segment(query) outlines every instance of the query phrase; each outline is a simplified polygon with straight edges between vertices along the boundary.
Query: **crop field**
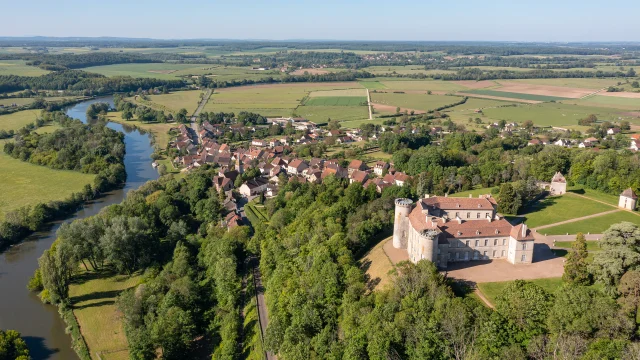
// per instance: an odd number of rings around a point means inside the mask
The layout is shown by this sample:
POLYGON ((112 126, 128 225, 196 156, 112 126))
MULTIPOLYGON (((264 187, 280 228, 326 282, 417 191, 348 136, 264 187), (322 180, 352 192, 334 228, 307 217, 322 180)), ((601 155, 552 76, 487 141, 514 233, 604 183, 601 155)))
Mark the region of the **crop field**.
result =
POLYGON ((463 111, 481 109, 499 107, 509 105, 513 105, 514 103, 506 101, 487 99, 468 98, 465 103, 445 110, 443 111, 463 111))
POLYGON ((364 87, 371 90, 382 89, 386 89, 387 87, 382 83, 378 81, 370 80, 360 80, 359 83, 364 87))
POLYGON ((39 76, 44 75, 49 73, 49 71, 41 69, 37 67, 33 66, 28 66, 25 61, 21 60, 0 60, 0 75, 7 75, 30 76, 39 76))
POLYGON ((312 97, 303 104, 306 106, 362 106, 366 106, 367 101, 367 97, 351 96, 325 96, 323 97, 312 97))
POLYGON ((516 93, 503 91, 482 89, 477 89, 473 90, 468 90, 464 91, 465 93, 483 95, 499 97, 504 98, 509 98, 526 100, 543 102, 550 101, 557 101, 567 99, 567 98, 552 96, 537 95, 520 93, 516 93))
POLYGON ((499 83, 503 85, 514 84, 521 84, 544 85, 564 87, 590 89, 595 91, 601 89, 611 86, 615 86, 620 80, 607 78, 608 79, 590 78, 559 78, 557 79, 526 79, 504 80, 498 80, 499 83))
MULTIPOLYGON (((360 88, 354 88, 352 89, 325 90, 319 91, 314 91, 309 94, 309 98, 326 97, 366 97, 367 94, 366 89, 360 88)), ((359 83, 354 83, 354 86, 360 86, 359 83)))
MULTIPOLYGON (((42 166, 35 165, 18 160, 0 152, 0 184, 2 184, 3 194, 0 198, 0 219, 3 219, 6 213, 28 205, 34 205, 56 200, 64 200, 73 193, 81 191, 85 185, 93 183, 94 175, 71 171, 55 170, 42 166)), ((2 147, 5 141, 0 141, 2 147)))
POLYGON ((418 91, 435 91, 452 92, 465 90, 467 88, 455 82, 432 80, 406 80, 384 79, 380 79, 381 83, 389 89, 395 90, 418 91))
MULTIPOLYGON (((367 106, 299 106, 295 110, 295 114, 317 123, 323 123, 327 122, 329 118, 333 120, 346 121, 368 119, 369 115, 367 106)), ((344 124, 342 125, 346 127, 348 125, 344 124)))
POLYGON ((456 73, 456 70, 425 70, 425 66, 413 65, 407 66, 371 66, 361 69, 361 70, 369 72, 376 75, 381 75, 394 73, 403 75, 422 74, 445 74, 456 73))
POLYGON ((382 93, 378 92, 374 93, 371 93, 371 100, 377 110, 384 111, 378 105, 389 106, 393 108, 392 111, 395 112, 395 107, 423 112, 461 101, 462 97, 449 96, 443 95, 413 94, 382 93))
POLYGON ((101 359, 128 359, 128 345, 122 320, 122 315, 117 308, 115 302, 119 294, 124 290, 134 287, 140 283, 141 276, 131 276, 88 273, 82 268, 81 272, 76 278, 80 279, 69 286, 69 296, 74 308, 73 312, 77 319, 81 329, 82 335, 86 342, 92 357, 101 352, 101 359))
POLYGON ((619 97, 609 96, 595 95, 597 96, 592 96, 574 103, 595 106, 615 107, 617 108, 631 110, 640 110, 640 98, 633 98, 619 97))
POLYGON ((149 102, 145 101, 138 97, 136 101, 146 105, 150 105, 156 109, 170 111, 175 113, 184 108, 187 110, 189 115, 193 113, 196 110, 200 100, 200 97, 203 92, 199 90, 190 90, 188 91, 178 91, 167 94, 155 95, 149 95, 149 102))
MULTIPOLYGON (((566 195, 555 197, 549 197, 536 203, 532 207, 525 209, 524 215, 526 224, 532 228, 557 223, 563 221, 613 210, 616 208, 614 207, 567 193, 566 195)), ((540 231, 545 233, 546 229, 540 231)))
POLYGON ((541 233, 549 235, 554 235, 575 234, 579 232, 595 234, 601 234, 613 224, 619 223, 625 221, 640 225, 640 215, 626 211, 622 210, 616 212, 596 217, 583 220, 560 225, 540 230, 541 233))
POLYGON ((635 121, 632 116, 624 116, 618 110, 610 108, 582 106, 560 103, 529 104, 522 104, 510 107, 487 108, 483 110, 484 115, 490 119, 512 121, 519 123, 528 120, 532 120, 537 126, 567 126, 578 125, 578 120, 584 118, 590 114, 594 114, 601 120, 618 121, 618 118, 635 121))

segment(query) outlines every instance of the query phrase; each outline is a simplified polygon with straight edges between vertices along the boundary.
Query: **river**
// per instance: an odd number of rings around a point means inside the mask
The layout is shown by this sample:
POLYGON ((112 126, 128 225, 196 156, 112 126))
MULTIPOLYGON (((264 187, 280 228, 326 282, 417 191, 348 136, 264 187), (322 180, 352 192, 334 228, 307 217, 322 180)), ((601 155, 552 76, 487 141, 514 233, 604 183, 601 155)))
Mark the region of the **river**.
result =
MULTIPOLYGON (((127 181, 124 188, 110 193, 86 205, 71 218, 51 224, 48 230, 35 233, 20 244, 9 249, 0 255, 0 329, 13 329, 19 331, 26 340, 33 360, 50 359, 60 360, 79 359, 71 347, 71 337, 65 333, 65 324, 58 315, 57 308, 51 305, 44 305, 35 294, 26 290, 26 284, 38 265, 37 260, 42 254, 55 241, 57 228, 63 223, 95 215, 106 206, 122 202, 129 190, 135 189, 147 181, 159 178, 157 171, 152 168, 150 156, 153 151, 149 135, 116 123, 108 123, 109 128, 125 133, 126 154, 124 161, 127 174, 127 181)), ((66 111, 69 116, 86 122, 86 111, 89 105, 96 102, 109 102, 113 107, 113 97, 94 99, 74 105, 66 111)))

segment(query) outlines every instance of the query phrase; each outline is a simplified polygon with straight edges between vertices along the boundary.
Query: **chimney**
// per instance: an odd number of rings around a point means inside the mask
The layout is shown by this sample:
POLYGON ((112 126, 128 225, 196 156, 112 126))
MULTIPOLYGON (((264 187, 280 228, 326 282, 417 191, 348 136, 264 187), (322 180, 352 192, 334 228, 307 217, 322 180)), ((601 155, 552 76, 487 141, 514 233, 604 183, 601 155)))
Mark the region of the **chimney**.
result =
POLYGON ((492 217, 490 216, 488 216, 486 217, 489 223, 493 222, 492 221, 492 217))
POLYGON ((456 219, 458 222, 458 224, 461 224, 462 223, 462 219, 458 216, 457 215, 456 219))
POLYGON ((469 194, 469 198, 472 198, 474 196, 471 194, 469 194))
POLYGON ((527 226, 526 224, 522 224, 522 237, 525 237, 527 232, 527 226))
POLYGON ((427 193, 426 195, 425 193, 425 199, 431 198, 429 197, 431 196, 427 193))
POLYGON ((449 197, 448 196, 448 193, 445 193, 445 198, 449 197))

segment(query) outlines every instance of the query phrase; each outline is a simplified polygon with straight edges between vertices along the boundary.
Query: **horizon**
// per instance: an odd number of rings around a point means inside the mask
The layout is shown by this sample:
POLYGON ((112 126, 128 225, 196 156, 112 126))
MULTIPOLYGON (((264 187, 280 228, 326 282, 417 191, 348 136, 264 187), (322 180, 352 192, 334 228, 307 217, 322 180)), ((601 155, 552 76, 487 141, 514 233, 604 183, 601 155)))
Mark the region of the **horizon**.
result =
POLYGON ((166 0, 143 0, 133 3, 120 0, 95 5, 76 0, 70 0, 61 4, 38 0, 28 3, 8 3, 2 9, 8 15, 0 28, 0 37, 32 37, 37 36, 76 37, 81 31, 85 37, 102 37, 175 40, 207 39, 291 41, 291 33, 300 41, 420 41, 561 42, 639 42, 640 25, 633 16, 640 10, 640 4, 626 0, 605 3, 589 1, 587 5, 576 0, 555 1, 543 0, 533 3, 514 3, 504 0, 497 0, 487 4, 465 0, 455 3, 426 3, 409 0, 402 0, 389 4, 380 0, 341 2, 329 0, 319 5, 299 4, 291 0, 277 0, 266 5, 253 1, 240 4, 183 0, 178 7, 166 0))

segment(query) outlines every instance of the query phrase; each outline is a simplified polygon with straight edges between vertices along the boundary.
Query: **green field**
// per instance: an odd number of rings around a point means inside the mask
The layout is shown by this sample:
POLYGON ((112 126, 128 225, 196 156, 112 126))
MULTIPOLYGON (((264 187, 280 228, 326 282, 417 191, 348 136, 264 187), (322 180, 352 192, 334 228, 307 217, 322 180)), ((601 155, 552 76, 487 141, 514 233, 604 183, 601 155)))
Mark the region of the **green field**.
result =
MULTIPOLYGON (((600 245, 600 241, 594 240, 590 240, 586 241, 587 251, 599 251, 601 250, 600 245)), ((555 247, 561 248, 570 249, 572 248, 572 244, 576 242, 572 241, 557 241, 559 242, 555 242, 555 247)))
MULTIPOLYGON (((369 115, 367 106, 299 106, 295 111, 296 114, 309 120, 318 123, 325 123, 329 119, 342 121, 361 120, 368 119, 369 115)), ((346 123, 342 123, 343 127, 349 127, 346 123)))
POLYGON ((28 66, 25 61, 21 60, 0 60, 0 75, 7 75, 30 76, 39 76, 44 75, 49 73, 49 71, 41 69, 37 67, 33 66, 28 66))
MULTIPOLYGON (((478 283, 477 286, 478 288, 492 304, 496 304, 496 299, 500 294, 512 281, 506 281, 502 282, 498 282, 478 283)), ((531 282, 539 286, 548 292, 553 294, 557 289, 561 287, 563 283, 562 278, 544 278, 542 279, 526 280, 529 282, 531 282)))
POLYGON ((303 104, 306 106, 362 106, 366 106, 367 101, 367 97, 351 96, 326 96, 324 97, 312 97, 303 104))
POLYGON ((451 194, 448 196, 453 197, 469 197, 469 194, 470 195, 475 198, 476 198, 481 195, 491 194, 493 192, 491 192, 493 188, 479 188, 475 189, 451 194))
POLYGON ((371 119, 371 120, 367 118, 369 116, 365 116, 365 119, 357 120, 352 120, 342 121, 340 125, 344 128, 358 128, 363 124, 367 124, 382 125, 385 119, 381 118, 375 118, 371 119))
POLYGON ((468 98, 465 103, 445 110, 444 111, 450 112, 465 111, 495 107, 498 107, 508 105, 513 105, 514 103, 507 101, 487 99, 472 98, 468 98))
POLYGON ((540 230, 541 233, 549 235, 556 235, 575 234, 579 232, 595 234, 603 234, 611 225, 625 221, 634 223, 640 226, 640 214, 621 210, 620 211, 580 221, 565 224, 540 230))
POLYGON ((387 87, 382 83, 378 81, 368 80, 360 80, 359 83, 366 88, 371 90, 380 89, 386 89, 387 87))
POLYGON ((555 126, 578 125, 578 120, 586 117, 591 114, 595 114, 600 120, 619 121, 619 117, 633 122, 637 122, 637 120, 630 116, 621 116, 620 110, 611 108, 583 106, 560 103, 544 103, 542 104, 519 104, 515 106, 483 109, 484 116, 481 118, 495 121, 504 120, 511 122, 521 123, 527 120, 532 120, 537 126, 555 126))
POLYGON ((518 99, 536 101, 546 102, 551 101, 558 101, 568 99, 562 97, 548 96, 528 94, 508 92, 494 90, 480 89, 474 90, 464 90, 465 93, 482 95, 518 99))
POLYGON ((468 88, 454 82, 434 80, 404 80, 390 79, 380 79, 383 85, 390 89, 396 90, 419 91, 439 91, 452 92, 464 90, 468 88))
POLYGON ((178 125, 175 123, 146 123, 133 119, 128 121, 122 118, 122 112, 110 112, 107 116, 109 121, 131 126, 135 126, 145 131, 153 133, 157 145, 164 149, 170 140, 170 136, 168 135, 168 131, 172 128, 178 125))
POLYGON ((141 280, 141 276, 129 276, 86 272, 82 267, 81 274, 74 276, 74 282, 69 288, 69 297, 74 309, 73 310, 81 329, 82 335, 89 349, 92 358, 98 359, 96 353, 100 353, 102 359, 128 359, 128 345, 121 316, 115 304, 117 297, 121 291, 137 286, 141 280))
MULTIPOLYGON (((350 88, 348 89, 324 90, 316 91, 312 91, 309 95, 310 98, 323 97, 366 97, 367 93, 366 89, 360 88, 350 88)), ((354 83, 354 86, 360 86, 360 83, 354 83)))
MULTIPOLYGON (((27 205, 34 205, 56 200, 64 200, 73 193, 81 191, 85 185, 93 183, 94 175, 86 174, 74 171, 53 170, 43 166, 34 165, 11 157, 1 152, 0 157, 0 183, 3 189, 3 194, 0 198, 0 219, 3 219, 6 213, 27 205)), ((4 142, 0 142, 1 147, 4 142)))
POLYGON ((460 97, 441 95, 415 94, 406 94, 390 93, 371 93, 371 99, 372 103, 407 109, 411 109, 425 112, 434 109, 461 101, 464 98, 460 97))
POLYGON ((371 66, 361 69, 361 70, 369 72, 376 75, 395 74, 407 75, 424 74, 430 75, 431 74, 452 74, 456 73, 456 70, 443 70, 435 69, 425 70, 425 66, 415 65, 409 65, 407 66, 371 66))
POLYGON ((522 83, 538 85, 545 85, 580 88, 597 90, 615 85, 622 79, 614 79, 606 78, 608 79, 588 78, 559 78, 557 79, 528 79, 506 80, 497 80, 501 84, 507 84, 511 82, 516 83, 522 83))
POLYGON ((567 191, 590 198, 596 200, 600 201, 605 202, 611 205, 618 206, 619 196, 609 194, 605 193, 599 191, 586 188, 580 185, 576 185, 567 189, 567 191))
POLYGON ((40 113, 40 110, 26 110, 24 111, 20 111, 13 113, 4 115, 0 115, 0 130, 18 130, 26 125, 35 121, 40 113))
POLYGON ((17 106, 21 106, 33 103, 35 100, 35 98, 8 98, 6 99, 0 99, 0 105, 9 106, 13 104, 16 104, 17 106))
POLYGON ((576 103, 581 104, 596 106, 602 105, 603 106, 610 106, 617 107, 622 109, 635 110, 640 110, 640 98, 629 98, 619 97, 605 96, 595 95, 597 96, 591 96, 576 103))
POLYGON ((167 94, 155 95, 148 95, 149 101, 142 100, 141 97, 137 97, 135 101, 142 104, 149 105, 159 110, 163 110, 175 113, 176 112, 183 108, 187 109, 189 115, 191 115, 197 108, 200 101, 200 97, 203 92, 199 90, 190 90, 188 91, 178 91, 167 94))
MULTIPOLYGON (((598 213, 614 210, 615 207, 607 205, 577 196, 567 192, 564 196, 548 197, 538 202, 531 207, 526 209, 523 214, 525 219, 525 223, 531 228, 555 223, 598 213)), ((540 232, 544 233, 548 230, 544 229, 540 232)))

